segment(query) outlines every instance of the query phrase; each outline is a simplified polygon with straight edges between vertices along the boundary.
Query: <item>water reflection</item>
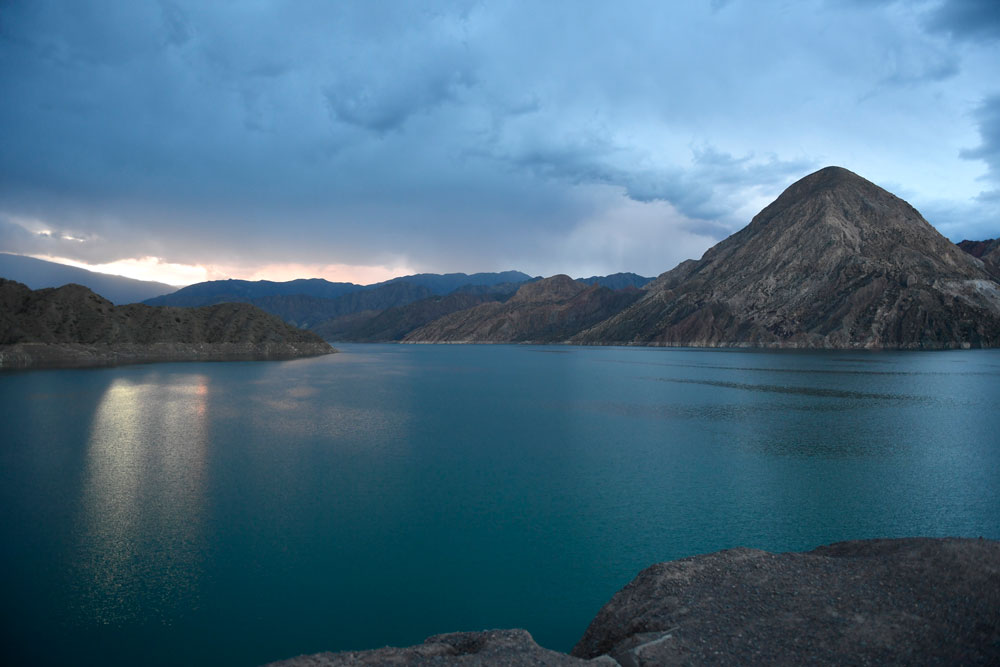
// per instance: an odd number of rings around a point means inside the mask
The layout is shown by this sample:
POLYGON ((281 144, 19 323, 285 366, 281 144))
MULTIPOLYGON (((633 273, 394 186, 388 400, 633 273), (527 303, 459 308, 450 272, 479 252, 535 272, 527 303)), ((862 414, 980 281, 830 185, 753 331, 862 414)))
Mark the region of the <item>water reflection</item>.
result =
POLYGON ((196 583, 203 546, 205 467, 209 387, 207 375, 193 374, 161 377, 157 372, 139 378, 119 377, 107 388, 95 413, 88 442, 78 541, 79 555, 79 613, 91 622, 107 626, 177 617, 181 607, 195 603, 196 583))
POLYGON ((792 394, 807 396, 869 400, 920 400, 920 397, 901 394, 863 392, 830 388, 784 385, 754 384, 724 381, 671 378, 652 378, 660 381, 687 384, 695 384, 716 387, 736 389, 758 392, 792 394))

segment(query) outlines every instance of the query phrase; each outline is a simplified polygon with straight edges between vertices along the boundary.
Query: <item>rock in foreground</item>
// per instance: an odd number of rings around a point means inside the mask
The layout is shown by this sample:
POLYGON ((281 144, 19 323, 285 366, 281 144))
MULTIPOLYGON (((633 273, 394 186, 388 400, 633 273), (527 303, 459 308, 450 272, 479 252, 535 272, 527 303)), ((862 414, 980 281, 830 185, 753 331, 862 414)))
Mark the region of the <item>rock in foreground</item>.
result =
POLYGON ((909 538, 842 542, 804 553, 776 553, 740 548, 658 564, 643 571, 603 607, 569 656, 540 648, 524 630, 499 630, 438 635, 415 647, 318 654, 274 663, 283 667, 313 667, 341 665, 547 665, 600 664, 640 665, 707 664, 872 664, 1000 664, 1000 542, 980 539, 909 538))
POLYGON ((759 664, 996 664, 1000 659, 1000 542, 963 539, 898 539, 842 542, 805 553, 777 554, 742 548, 655 565, 645 570, 602 608, 572 653, 580 658, 608 654, 622 664, 752 663, 759 664))
POLYGON ((402 648, 388 647, 375 650, 364 651, 314 654, 273 663, 268 667, 342 667, 360 665, 460 665, 471 667, 478 665, 505 665, 546 666, 615 664, 606 658, 592 661, 583 660, 538 646, 527 631, 520 629, 476 632, 461 632, 431 636, 423 644, 402 648))

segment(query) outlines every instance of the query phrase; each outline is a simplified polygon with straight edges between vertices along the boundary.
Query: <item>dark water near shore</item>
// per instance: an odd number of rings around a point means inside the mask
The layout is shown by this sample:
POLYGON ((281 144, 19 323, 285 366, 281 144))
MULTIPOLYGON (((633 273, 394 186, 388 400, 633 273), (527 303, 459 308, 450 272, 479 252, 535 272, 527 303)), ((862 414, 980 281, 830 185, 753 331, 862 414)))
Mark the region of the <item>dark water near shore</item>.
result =
POLYGON ((0 374, 0 590, 5 664, 188 664, 251 665, 307 652, 409 644, 443 631, 525 626, 543 646, 568 651, 605 600, 651 563, 739 545, 796 551, 839 540, 904 535, 1000 536, 1000 350, 911 353, 826 353, 498 346, 344 346, 345 354, 293 362, 182 364, 0 374))

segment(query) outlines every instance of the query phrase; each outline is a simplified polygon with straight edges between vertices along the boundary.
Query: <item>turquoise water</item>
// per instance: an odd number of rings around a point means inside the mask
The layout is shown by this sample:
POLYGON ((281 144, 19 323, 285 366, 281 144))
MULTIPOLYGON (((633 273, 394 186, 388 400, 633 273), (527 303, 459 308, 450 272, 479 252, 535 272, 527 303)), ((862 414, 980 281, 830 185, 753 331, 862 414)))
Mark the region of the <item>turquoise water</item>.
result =
POLYGON ((251 665, 308 652, 410 644, 442 631, 525 626, 543 646, 568 651, 601 605, 642 568, 655 562, 741 545, 773 550, 803 550, 836 540, 909 535, 1000 536, 1000 350, 911 353, 828 353, 504 346, 357 346, 324 358, 268 363, 163 364, 87 370, 52 370, 0 374, 0 581, 5 664, 186 664, 251 665))

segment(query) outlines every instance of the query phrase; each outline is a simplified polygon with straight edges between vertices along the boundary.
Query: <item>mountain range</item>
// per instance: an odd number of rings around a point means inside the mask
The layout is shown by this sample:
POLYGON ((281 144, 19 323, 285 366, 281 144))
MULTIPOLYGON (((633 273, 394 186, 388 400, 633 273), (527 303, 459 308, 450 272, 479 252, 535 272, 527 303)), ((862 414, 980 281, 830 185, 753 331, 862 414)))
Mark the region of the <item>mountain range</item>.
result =
POLYGON ((451 313, 426 324, 410 332, 402 339, 406 342, 563 342, 579 332, 604 320, 628 306, 643 294, 638 289, 613 290, 598 284, 588 285, 563 274, 524 285, 507 301, 482 303, 469 309, 451 313))
POLYGON ((147 299, 145 304, 193 307, 236 302, 248 303, 329 340, 368 342, 529 342, 590 344, 831 348, 900 348, 995 347, 1000 339, 1000 240, 949 242, 908 203, 845 168, 826 167, 794 183, 742 229, 709 249, 700 260, 688 260, 654 279, 627 273, 576 279, 561 275, 543 279, 515 271, 495 273, 416 274, 365 286, 310 278, 285 282, 229 280, 200 283, 147 299))
MULTIPOLYGON (((505 304, 484 304, 447 315, 404 336, 405 342, 566 342, 583 344, 694 346, 705 347, 904 348, 993 347, 1000 345, 1000 286, 989 271, 987 263, 945 239, 908 203, 844 168, 827 167, 791 185, 744 228, 708 250, 700 260, 687 260, 650 283, 631 299, 622 297, 618 311, 604 314, 562 275, 524 286, 505 304)), ((992 242, 973 248, 989 260, 997 246, 992 242)))
POLYGON ((136 303, 175 291, 177 287, 157 282, 137 280, 120 276, 104 274, 66 265, 25 256, 0 252, 0 277, 19 282, 32 289, 39 289, 74 284, 84 285, 116 304, 136 303))

